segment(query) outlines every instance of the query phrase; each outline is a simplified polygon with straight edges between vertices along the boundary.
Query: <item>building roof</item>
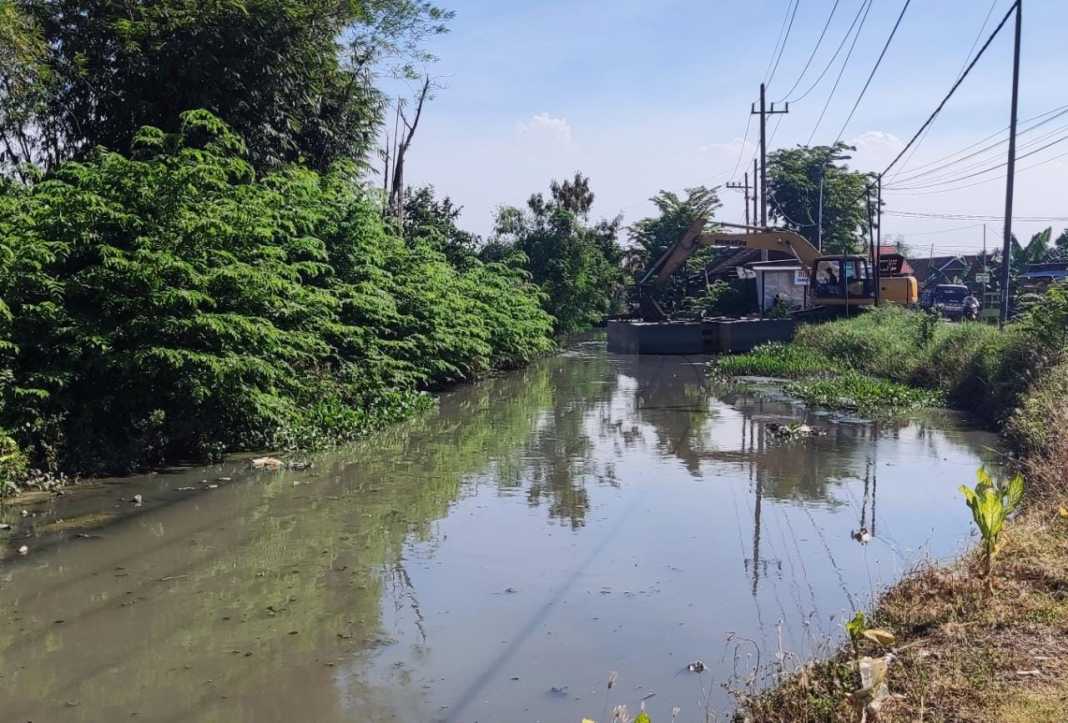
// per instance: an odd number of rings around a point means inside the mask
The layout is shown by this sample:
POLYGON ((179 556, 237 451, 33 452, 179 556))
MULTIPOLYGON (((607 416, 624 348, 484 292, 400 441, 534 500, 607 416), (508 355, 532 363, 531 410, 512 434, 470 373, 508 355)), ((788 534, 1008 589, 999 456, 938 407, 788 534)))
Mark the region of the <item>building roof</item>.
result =
MULTIPOLYGON (((761 251, 757 249, 739 248, 732 253, 726 254, 714 263, 706 267, 705 271, 709 277, 724 276, 737 277, 736 269, 761 260, 761 251)), ((777 251, 769 251, 769 260, 795 260, 791 254, 777 251)))
POLYGON ((754 262, 746 265, 749 268, 758 271, 762 270, 766 271, 771 270, 797 270, 802 268, 801 262, 796 259, 784 259, 775 261, 761 262, 754 262))
MULTIPOLYGON (((966 279, 982 269, 984 262, 983 254, 968 255, 921 257, 909 259, 913 274, 921 286, 931 283, 943 283, 952 280, 955 276, 960 276, 966 279)), ((992 255, 988 255, 985 260, 988 267, 995 266, 992 255)))

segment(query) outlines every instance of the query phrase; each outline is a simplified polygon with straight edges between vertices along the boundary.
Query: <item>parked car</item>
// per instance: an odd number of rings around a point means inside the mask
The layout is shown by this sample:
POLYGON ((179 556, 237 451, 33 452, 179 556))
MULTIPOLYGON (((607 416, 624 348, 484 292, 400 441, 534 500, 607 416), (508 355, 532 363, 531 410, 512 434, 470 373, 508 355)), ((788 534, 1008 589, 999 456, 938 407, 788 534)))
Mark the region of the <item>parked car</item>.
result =
POLYGON ((964 315, 964 300, 972 294, 966 285, 958 284, 941 284, 923 291, 920 301, 921 308, 928 310, 936 309, 946 318, 954 320, 961 320, 964 315))

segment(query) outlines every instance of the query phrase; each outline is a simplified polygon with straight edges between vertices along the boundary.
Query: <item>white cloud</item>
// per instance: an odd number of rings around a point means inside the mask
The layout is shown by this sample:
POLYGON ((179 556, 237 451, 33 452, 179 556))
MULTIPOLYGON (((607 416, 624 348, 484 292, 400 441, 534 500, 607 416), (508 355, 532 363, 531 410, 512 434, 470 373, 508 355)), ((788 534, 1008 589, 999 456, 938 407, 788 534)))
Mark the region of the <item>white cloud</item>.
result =
POLYGON ((905 146, 905 142, 897 136, 889 132, 878 130, 869 130, 848 141, 849 145, 856 147, 852 166, 856 168, 883 168, 890 163, 905 146))
POLYGON ((545 140, 559 144, 568 145, 573 142, 573 128, 566 118, 546 113, 537 113, 528 121, 519 123, 517 129, 521 136, 539 140, 545 140))

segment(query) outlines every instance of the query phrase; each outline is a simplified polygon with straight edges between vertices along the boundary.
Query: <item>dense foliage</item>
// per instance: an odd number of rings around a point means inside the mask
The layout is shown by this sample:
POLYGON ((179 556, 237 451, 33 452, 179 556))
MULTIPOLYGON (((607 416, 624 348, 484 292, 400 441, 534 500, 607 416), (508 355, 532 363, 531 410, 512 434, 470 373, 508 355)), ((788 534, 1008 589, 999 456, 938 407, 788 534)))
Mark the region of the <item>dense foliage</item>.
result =
POLYGON ((410 241, 427 243, 443 254, 450 263, 459 268, 467 268, 477 256, 480 240, 478 236, 460 228, 458 222, 462 207, 455 205, 449 197, 437 200, 433 186, 423 186, 416 188, 409 187, 405 190, 402 229, 403 236, 410 241))
POLYGON ((822 248, 830 253, 852 252, 864 245, 864 235, 868 220, 865 193, 869 178, 865 174, 851 170, 839 160, 845 152, 855 149, 839 142, 836 146, 799 147, 774 151, 768 156, 768 184, 769 210, 773 219, 796 231, 816 245, 820 237, 820 206, 822 186, 822 248))
POLYGON ((714 228, 713 220, 715 212, 722 205, 718 196, 718 188, 698 187, 685 189, 685 198, 671 191, 661 190, 651 200, 657 209, 657 215, 640 219, 628 228, 631 244, 627 251, 627 267, 640 273, 663 255, 672 244, 679 240, 696 221, 706 219, 706 229, 714 228))
POLYGON ((599 323, 618 306, 623 283, 622 260, 623 252, 618 242, 620 219, 590 223, 589 216, 594 198, 587 178, 578 173, 572 180, 552 183, 548 200, 540 192, 529 198, 526 211, 513 207, 503 207, 498 213, 494 239, 482 250, 483 259, 512 258, 518 252, 534 281, 544 292, 545 308, 556 320, 556 330, 561 333, 575 332, 599 323))
POLYGON ((297 160, 321 171, 340 158, 360 159, 373 142, 381 114, 382 97, 372 82, 382 63, 420 57, 419 40, 444 31, 451 14, 421 0, 159 0, 152 2, 53 0, 3 0, 0 4, 0 60, 11 60, 0 67, 0 133, 7 167, 31 161, 52 168, 65 159, 86 157, 99 144, 125 153, 136 131, 146 124, 177 132, 183 111, 204 108, 221 117, 247 140, 252 164, 261 170, 297 160))
MULTIPOLYGON (((791 346, 769 345, 750 354, 717 362, 717 369, 732 374, 754 373, 797 378, 827 372, 854 371, 904 384, 932 389, 947 396, 955 405, 973 412, 988 422, 999 426, 1012 418, 1020 436, 1043 440, 1046 423, 1032 415, 1019 419, 1020 410, 1034 404, 1034 396, 1042 391, 1044 400, 1057 398, 1055 391, 1063 386, 1063 372, 1059 372, 1068 348, 1068 287, 1061 285, 1050 288, 1041 302, 1003 330, 977 323, 948 324, 928 314, 887 306, 845 320, 801 326, 791 346)), ((1041 446, 1039 442, 1019 441, 1021 447, 1041 446)))
POLYGON ((277 444, 311 444, 347 438, 422 404, 419 390, 521 363, 550 348, 552 323, 522 267, 474 261, 460 272, 430 243, 403 240, 383 226, 379 207, 354 180, 354 167, 343 164, 324 174, 295 166, 257 178, 240 137, 208 112, 185 112, 177 135, 146 127, 135 136, 132 157, 99 149, 83 162, 67 162, 47 179, 28 186, 6 183, 0 196, 0 372, 5 380, 0 425, 15 437, 36 464, 59 470, 100 471, 277 444))

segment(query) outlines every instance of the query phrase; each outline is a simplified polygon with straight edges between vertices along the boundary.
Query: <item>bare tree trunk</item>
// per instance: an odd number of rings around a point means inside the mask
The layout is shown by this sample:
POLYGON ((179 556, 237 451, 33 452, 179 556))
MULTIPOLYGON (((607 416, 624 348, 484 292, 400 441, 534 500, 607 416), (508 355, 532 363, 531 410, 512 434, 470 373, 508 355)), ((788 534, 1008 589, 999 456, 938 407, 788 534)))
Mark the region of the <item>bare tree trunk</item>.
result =
POLYGON ((404 193, 405 189, 404 176, 405 159, 419 124, 425 103, 429 96, 432 86, 431 77, 427 75, 417 97, 416 110, 413 118, 410 122, 404 111, 402 105, 398 104, 398 116, 404 127, 395 137, 396 146, 393 156, 393 168, 388 207, 391 215, 400 222, 404 222, 404 193))

